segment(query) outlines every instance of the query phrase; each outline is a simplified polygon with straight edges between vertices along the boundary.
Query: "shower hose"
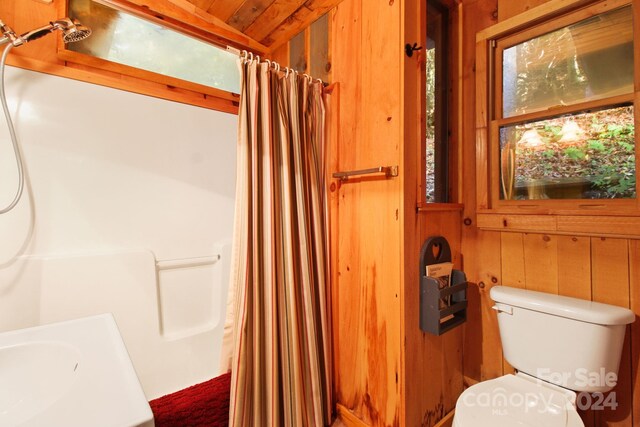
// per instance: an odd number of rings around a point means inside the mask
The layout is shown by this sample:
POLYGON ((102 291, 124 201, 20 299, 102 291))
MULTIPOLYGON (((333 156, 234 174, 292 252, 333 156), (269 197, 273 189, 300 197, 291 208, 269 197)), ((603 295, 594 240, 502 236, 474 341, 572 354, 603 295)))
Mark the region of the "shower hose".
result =
POLYGON ((12 120, 6 100, 5 85, 5 70, 6 60, 9 53, 13 46, 10 42, 4 50, 0 62, 0 102, 1 102, 12 142, 19 180, 17 190, 13 200, 5 207, 0 209, 0 215, 10 211, 16 206, 22 195, 24 187, 24 172, 22 158, 15 129, 12 120))

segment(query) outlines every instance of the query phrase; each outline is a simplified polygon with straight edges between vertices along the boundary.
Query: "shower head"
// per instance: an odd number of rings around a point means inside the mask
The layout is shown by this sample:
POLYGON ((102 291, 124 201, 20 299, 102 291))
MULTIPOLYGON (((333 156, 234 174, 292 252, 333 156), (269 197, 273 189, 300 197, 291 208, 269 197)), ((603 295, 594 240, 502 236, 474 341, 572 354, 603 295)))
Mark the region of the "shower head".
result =
POLYGON ((81 24, 79 21, 68 18, 63 18, 49 23, 48 25, 35 29, 18 36, 15 33, 12 29, 0 21, 0 30, 2 33, 2 38, 0 38, 0 45, 10 42, 16 47, 45 36, 50 33, 56 30, 62 31, 63 35, 63 39, 65 43, 77 42, 85 39, 91 35, 91 29, 81 24))
POLYGON ((65 43, 70 43, 77 42, 83 40, 87 38, 91 35, 92 31, 90 28, 83 25, 76 19, 72 20, 69 18, 63 18, 63 19, 56 21, 52 23, 56 29, 60 29, 63 33, 63 39, 65 43))

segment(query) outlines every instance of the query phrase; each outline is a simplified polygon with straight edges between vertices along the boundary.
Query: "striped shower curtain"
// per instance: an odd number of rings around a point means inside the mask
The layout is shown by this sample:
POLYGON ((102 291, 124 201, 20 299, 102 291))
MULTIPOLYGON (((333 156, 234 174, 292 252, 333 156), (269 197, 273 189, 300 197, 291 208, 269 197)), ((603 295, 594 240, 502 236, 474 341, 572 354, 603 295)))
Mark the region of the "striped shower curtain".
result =
POLYGON ((240 60, 242 80, 239 122, 236 211, 231 272, 235 305, 230 418, 231 427, 288 426, 321 426, 331 424, 331 361, 328 305, 327 204, 325 186, 326 167, 325 114, 322 83, 293 72, 285 73, 273 64, 252 59, 240 60))

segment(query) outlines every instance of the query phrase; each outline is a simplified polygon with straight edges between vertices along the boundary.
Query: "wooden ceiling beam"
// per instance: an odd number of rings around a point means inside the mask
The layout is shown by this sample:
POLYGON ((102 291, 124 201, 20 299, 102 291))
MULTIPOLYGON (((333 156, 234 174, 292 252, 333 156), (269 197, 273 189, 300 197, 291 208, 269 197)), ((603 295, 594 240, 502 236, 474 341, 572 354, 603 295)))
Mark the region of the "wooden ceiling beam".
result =
POLYGON ((251 1, 247 0, 232 16, 227 22, 230 25, 240 31, 244 31, 276 1, 274 0, 253 0, 251 1))
POLYGON ((198 38, 220 45, 229 45, 239 49, 246 49, 258 54, 268 53, 289 40, 327 12, 339 4, 342 0, 98 0, 119 7, 160 23, 169 24, 179 30, 198 38))
POLYGON ((241 7, 245 0, 214 0, 210 6, 207 10, 208 13, 220 19, 226 23, 236 11, 241 7))
POLYGON ((281 24, 295 14, 305 4, 305 0, 275 0, 245 31, 245 33, 256 40, 261 40, 265 38, 277 28, 281 24))
POLYGON ((239 49, 246 49, 261 54, 265 53, 269 48, 225 23, 218 18, 209 14, 186 0, 99 0, 163 25, 168 25, 193 36, 220 46, 229 45, 239 49))
POLYGON ((203 11, 207 11, 211 6, 214 0, 190 0, 190 3, 194 4, 196 7, 202 9, 203 11))
POLYGON ((322 16, 339 4, 343 0, 307 0, 304 4, 267 36, 259 41, 273 51, 288 41, 301 31, 310 25, 322 16))

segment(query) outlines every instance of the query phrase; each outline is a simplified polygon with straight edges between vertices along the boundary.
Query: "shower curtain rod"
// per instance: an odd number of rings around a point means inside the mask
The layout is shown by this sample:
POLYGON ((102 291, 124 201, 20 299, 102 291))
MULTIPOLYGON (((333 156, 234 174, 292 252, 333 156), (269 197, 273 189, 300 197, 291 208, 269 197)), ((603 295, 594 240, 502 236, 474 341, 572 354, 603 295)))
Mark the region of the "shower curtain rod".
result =
MULTIPOLYGON (((250 54, 252 56, 250 57, 259 59, 261 57, 246 50, 241 50, 227 45, 226 48, 227 51, 238 56, 242 58, 243 57, 248 58, 250 54)), ((330 85, 319 78, 315 79, 308 74, 304 74, 312 80, 316 80, 322 83, 324 87, 328 87, 330 85)), ((286 71, 298 73, 298 71, 288 67, 282 67, 282 71, 288 72, 286 71)), ((278 69, 281 65, 274 61, 269 61, 273 64, 277 65, 278 69)))
POLYGON ((241 55, 241 51, 238 49, 231 46, 226 46, 226 50, 231 53, 236 55, 239 56, 241 55))

